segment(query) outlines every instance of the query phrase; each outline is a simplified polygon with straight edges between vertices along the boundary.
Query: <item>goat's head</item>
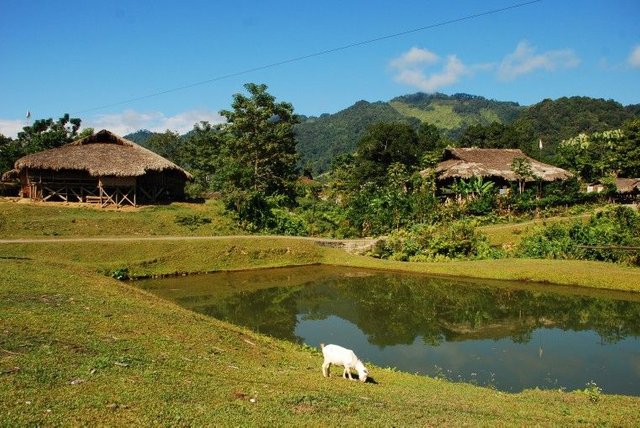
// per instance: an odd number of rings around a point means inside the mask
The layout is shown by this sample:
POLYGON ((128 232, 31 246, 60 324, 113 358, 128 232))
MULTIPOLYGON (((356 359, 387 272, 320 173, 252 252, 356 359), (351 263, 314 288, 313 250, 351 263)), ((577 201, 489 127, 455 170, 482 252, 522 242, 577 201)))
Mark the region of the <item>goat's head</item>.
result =
POLYGON ((355 367, 358 373, 359 380, 362 382, 366 382, 366 380, 368 376, 368 371, 361 361, 359 360, 358 360, 355 367))

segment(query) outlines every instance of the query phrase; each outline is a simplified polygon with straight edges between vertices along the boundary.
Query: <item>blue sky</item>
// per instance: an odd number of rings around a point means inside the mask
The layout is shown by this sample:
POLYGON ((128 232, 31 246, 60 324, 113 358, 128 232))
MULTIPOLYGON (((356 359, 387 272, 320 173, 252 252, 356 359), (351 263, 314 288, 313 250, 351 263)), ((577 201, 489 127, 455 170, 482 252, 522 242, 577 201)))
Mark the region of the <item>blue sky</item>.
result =
POLYGON ((545 0, 444 25, 439 24, 528 2, 523 0, 316 1, 119 1, 49 1, 1 0, 0 13, 0 133, 12 136, 26 124, 25 113, 31 111, 33 119, 58 117, 67 112, 82 119, 84 125, 124 134, 139 129, 188 131, 199 120, 219 121, 218 110, 229 108, 234 93, 242 92, 244 82, 266 83, 277 100, 291 102, 298 113, 312 115, 337 112, 360 100, 379 101, 414 92, 466 93, 528 105, 550 98, 576 95, 612 99, 626 105, 640 103, 640 0, 545 0), (222 77, 324 51, 429 26, 430 28, 227 78, 222 77))

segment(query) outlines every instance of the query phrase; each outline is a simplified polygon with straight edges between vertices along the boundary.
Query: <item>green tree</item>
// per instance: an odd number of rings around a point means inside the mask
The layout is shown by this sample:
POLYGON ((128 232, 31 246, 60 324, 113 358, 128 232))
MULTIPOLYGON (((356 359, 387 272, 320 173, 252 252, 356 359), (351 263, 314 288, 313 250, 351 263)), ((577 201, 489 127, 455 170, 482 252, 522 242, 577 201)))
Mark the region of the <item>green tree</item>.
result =
MULTIPOLYGON (((218 127, 212 125, 208 122, 202 121, 195 125, 182 142, 176 156, 179 164, 190 171, 194 177, 194 186, 192 190, 192 194, 210 190, 222 190, 224 179, 224 168, 226 148, 224 132, 218 127)), ((171 146, 178 142, 173 140, 174 135, 166 135, 167 141, 171 146)))
POLYGON ((590 134, 582 133, 572 138, 562 141, 558 147, 557 152, 558 163, 562 166, 571 170, 587 181, 592 181, 609 175, 618 176, 632 176, 636 170, 633 165, 638 165, 640 161, 640 150, 634 141, 633 132, 633 120, 624 130, 620 129, 598 132, 590 134))
POLYGON ((0 133, 0 175, 5 172, 12 169, 14 164, 17 159, 24 155, 23 149, 22 148, 17 141, 5 136, 0 133))
POLYGON ((509 127, 498 122, 494 122, 486 126, 480 124, 469 126, 462 135, 460 139, 460 146, 465 147, 492 148, 513 148, 517 141, 511 141, 506 137, 509 127))
POLYGON ((622 129, 624 137, 619 146, 619 150, 624 156, 624 161, 621 165, 620 171, 620 175, 624 177, 640 177, 640 118, 636 118, 630 120, 625 123, 622 129))
POLYGON ((167 130, 163 133, 153 133, 145 143, 146 147, 161 156, 175 163, 180 164, 182 159, 183 143, 179 134, 169 130, 167 130))
POLYGON ((517 178, 519 187, 519 193, 521 194, 524 192, 525 182, 530 179, 534 177, 532 170, 531 163, 527 158, 517 157, 513 159, 511 165, 511 169, 515 174, 517 178))
MULTIPOLYGON (((411 126, 401 123, 378 123, 369 127, 363 138, 359 141, 356 155, 354 173, 357 184, 361 185, 367 182, 372 182, 381 184, 386 181, 387 173, 391 165, 395 163, 403 164, 411 170, 418 166, 425 148, 421 143, 416 132, 411 126)), ((425 145, 430 143, 424 139, 425 145)))
POLYGON ((563 97, 556 100, 546 99, 522 111, 512 125, 523 134, 520 147, 525 153, 530 154, 536 153, 536 158, 545 161, 552 161, 558 144, 581 133, 587 133, 600 132, 621 127, 623 123, 633 117, 632 111, 628 111, 620 104, 612 100, 597 99, 585 97, 563 97), (543 139, 544 147, 540 152, 537 148, 538 139, 543 139))
POLYGON ((77 118, 70 118, 69 114, 66 114, 55 122, 52 118, 35 120, 33 125, 24 127, 22 131, 18 133, 17 140, 22 148, 24 153, 27 154, 58 147, 68 143, 76 139, 81 123, 81 119, 77 118))
POLYGON ((235 174, 229 175, 229 184, 238 189, 249 190, 261 193, 266 196, 280 195, 292 201, 295 189, 295 183, 298 177, 296 145, 293 125, 297 123, 297 118, 294 114, 292 104, 284 102, 276 102, 274 97, 267 92, 267 85, 249 83, 244 85, 251 97, 235 93, 232 105, 233 110, 224 110, 219 113, 228 119, 225 131, 228 136, 228 156, 229 168, 235 170, 235 174))
POLYGON ((421 147, 424 151, 421 156, 420 165, 423 168, 429 168, 434 166, 442 159, 443 153, 449 142, 447 139, 443 138, 439 130, 435 125, 427 123, 422 123, 418 129, 418 139, 421 147))
POLYGON ((221 127, 224 140, 216 161, 219 168, 215 174, 215 186, 224 191, 225 202, 228 208, 236 212, 247 228, 260 229, 274 227, 282 228, 280 221, 283 217, 280 208, 295 206, 296 186, 299 175, 297 164, 298 157, 293 126, 299 121, 290 102, 276 102, 275 97, 267 92, 267 85, 249 83, 244 85, 250 96, 238 93, 233 96, 232 110, 224 110, 219 113, 227 118, 227 123, 221 127))

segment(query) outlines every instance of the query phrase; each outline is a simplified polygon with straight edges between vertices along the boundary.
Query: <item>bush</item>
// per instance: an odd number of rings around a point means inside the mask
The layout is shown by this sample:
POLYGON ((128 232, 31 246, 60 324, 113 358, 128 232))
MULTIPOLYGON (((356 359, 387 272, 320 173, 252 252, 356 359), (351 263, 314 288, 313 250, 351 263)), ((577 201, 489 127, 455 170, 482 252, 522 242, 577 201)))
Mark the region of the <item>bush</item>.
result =
POLYGON ((276 234, 295 236, 306 236, 307 226, 305 222, 301 217, 282 208, 275 208, 272 209, 266 225, 269 231, 276 234))
POLYGON ((122 281, 130 279, 129 271, 128 268, 120 268, 113 270, 110 274, 111 277, 122 281))
POLYGON ((212 219, 208 217, 196 214, 191 215, 176 216, 175 221, 176 224, 186 227, 192 231, 196 230, 199 227, 205 224, 208 224, 212 222, 212 219))
POLYGON ((522 257, 562 259, 570 257, 575 251, 575 242, 571 239, 566 225, 555 223, 545 227, 541 227, 536 229, 529 235, 523 238, 517 253, 522 257))
POLYGON ((467 212, 472 215, 486 215, 492 212, 495 208, 497 204, 497 197, 495 193, 491 192, 483 195, 477 198, 471 200, 466 206, 467 212))
POLYGON ((522 240, 516 253, 522 257, 545 258, 566 258, 628 263, 629 264, 640 264, 640 249, 633 250, 633 247, 640 248, 640 214, 634 210, 624 206, 617 206, 598 213, 587 222, 577 221, 570 223, 557 223, 536 229, 522 240), (621 247, 631 247, 631 249, 619 248, 621 247))
POLYGON ((474 223, 466 221, 457 221, 445 226, 441 225, 419 225, 408 231, 402 230, 391 234, 377 245, 373 252, 376 257, 405 261, 426 261, 464 259, 497 258, 502 257, 503 253, 499 250, 491 248, 486 237, 477 231, 474 223))

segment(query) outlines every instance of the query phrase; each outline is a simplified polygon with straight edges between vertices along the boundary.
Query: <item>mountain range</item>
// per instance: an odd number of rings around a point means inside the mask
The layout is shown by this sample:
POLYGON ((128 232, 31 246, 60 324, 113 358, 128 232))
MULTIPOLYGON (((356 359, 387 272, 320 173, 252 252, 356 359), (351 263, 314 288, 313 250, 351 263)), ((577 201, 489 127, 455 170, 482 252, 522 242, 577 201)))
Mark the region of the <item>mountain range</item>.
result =
MULTIPOLYGON (((443 135, 455 143, 470 126, 487 126, 495 123, 517 127, 536 140, 530 142, 532 148, 541 139, 545 141, 545 151, 540 155, 548 160, 553 156, 555 147, 564 139, 570 138, 581 132, 597 132, 620 127, 628 119, 640 116, 640 104, 624 106, 615 101, 585 97, 565 97, 554 100, 546 99, 531 106, 522 106, 515 102, 491 100, 480 96, 461 94, 455 95, 415 93, 394 98, 387 102, 381 101, 375 102, 359 101, 345 109, 333 114, 324 114, 318 117, 299 115, 300 123, 295 126, 299 151, 303 165, 310 165, 315 173, 326 171, 334 157, 340 154, 353 152, 359 140, 371 124, 379 122, 402 122, 418 127, 421 122, 436 125, 443 135)), ((124 137, 143 145, 153 133, 144 129, 124 137)))

